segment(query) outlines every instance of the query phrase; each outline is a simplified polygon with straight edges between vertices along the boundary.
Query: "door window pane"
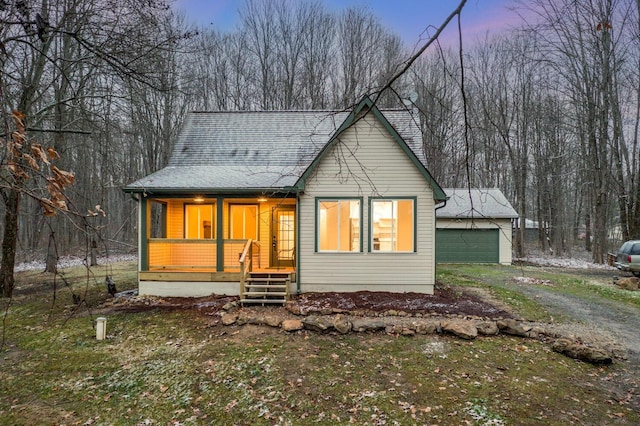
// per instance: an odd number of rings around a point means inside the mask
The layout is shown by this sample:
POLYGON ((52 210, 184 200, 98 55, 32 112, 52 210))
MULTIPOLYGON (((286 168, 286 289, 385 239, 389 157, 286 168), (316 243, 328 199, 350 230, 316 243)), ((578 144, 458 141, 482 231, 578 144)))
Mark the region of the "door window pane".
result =
POLYGON ((278 244, 278 260, 290 261, 294 260, 295 234, 294 232, 295 228, 295 215, 294 211, 283 211, 278 213, 278 244))

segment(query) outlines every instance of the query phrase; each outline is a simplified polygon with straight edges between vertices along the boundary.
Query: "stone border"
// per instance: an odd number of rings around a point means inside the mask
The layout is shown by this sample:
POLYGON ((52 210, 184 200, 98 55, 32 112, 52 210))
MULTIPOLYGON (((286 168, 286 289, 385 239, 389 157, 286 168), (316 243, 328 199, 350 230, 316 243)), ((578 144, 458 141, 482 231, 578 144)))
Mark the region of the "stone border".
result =
POLYGON ((493 336, 501 334, 535 339, 546 342, 550 340, 552 349, 569 357, 594 364, 612 364, 613 356, 606 346, 587 345, 576 340, 574 335, 562 333, 540 324, 514 319, 476 319, 462 318, 386 316, 370 317, 347 315, 340 313, 331 315, 309 315, 299 319, 298 317, 285 319, 271 315, 257 315, 251 312, 242 310, 236 311, 236 306, 226 306, 219 319, 224 326, 252 324, 279 328, 288 333, 306 330, 322 333, 329 332, 344 334, 355 332, 381 332, 406 336, 434 334, 448 334, 467 340, 472 340, 479 336, 493 336))

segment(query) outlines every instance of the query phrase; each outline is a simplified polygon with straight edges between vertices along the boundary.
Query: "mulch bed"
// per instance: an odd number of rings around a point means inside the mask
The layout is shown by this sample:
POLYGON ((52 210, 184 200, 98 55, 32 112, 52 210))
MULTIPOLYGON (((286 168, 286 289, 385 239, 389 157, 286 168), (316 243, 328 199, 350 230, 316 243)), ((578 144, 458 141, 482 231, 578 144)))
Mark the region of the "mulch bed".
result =
MULTIPOLYGON (((450 287, 436 286, 433 295, 416 293, 372 292, 374 291, 307 293, 292 296, 290 311, 298 311, 303 313, 350 312, 362 314, 403 313, 410 315, 422 314, 443 315, 457 315, 496 318, 513 318, 512 314, 492 305, 475 294, 450 287)), ((225 304, 239 300, 237 296, 215 295, 201 298, 155 297, 140 297, 116 298, 112 300, 112 309, 121 312, 138 312, 156 309, 163 310, 195 310, 206 315, 213 315, 221 311, 225 304)))

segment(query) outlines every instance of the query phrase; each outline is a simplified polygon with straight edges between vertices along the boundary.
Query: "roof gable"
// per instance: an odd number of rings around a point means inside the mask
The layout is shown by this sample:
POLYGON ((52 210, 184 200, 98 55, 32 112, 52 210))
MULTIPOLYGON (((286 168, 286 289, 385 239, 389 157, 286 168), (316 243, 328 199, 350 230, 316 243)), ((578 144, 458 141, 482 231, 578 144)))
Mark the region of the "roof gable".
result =
POLYGON ((321 161, 327 154, 335 144, 339 142, 341 134, 352 126, 361 118, 370 113, 378 120, 389 133, 394 141, 396 142, 422 175, 428 181, 432 188, 435 200, 444 201, 448 198, 442 189, 429 172, 422 161, 420 160, 398 132, 381 111, 375 106, 369 97, 365 97, 349 114, 341 125, 310 165, 304 172, 295 184, 297 188, 304 189, 305 182, 308 178, 316 169, 321 161))

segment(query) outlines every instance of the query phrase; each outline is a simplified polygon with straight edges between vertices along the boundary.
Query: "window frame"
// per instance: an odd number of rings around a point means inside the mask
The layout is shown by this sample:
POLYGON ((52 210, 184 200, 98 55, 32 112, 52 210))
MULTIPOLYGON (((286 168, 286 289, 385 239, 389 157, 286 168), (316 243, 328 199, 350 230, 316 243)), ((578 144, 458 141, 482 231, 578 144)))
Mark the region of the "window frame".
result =
MULTIPOLYGON (((369 197, 368 204, 368 216, 369 220, 368 227, 369 234, 368 239, 368 253, 374 253, 394 254, 399 253, 417 253, 417 226, 418 222, 417 215, 417 196, 381 196, 379 197, 369 197), (378 201, 384 202, 411 201, 413 205, 412 214, 413 218, 412 229, 412 249, 410 250, 374 250, 374 220, 373 213, 374 203, 378 201)), ((397 241, 397 236, 395 238, 397 241)))
MULTIPOLYGON (((314 246, 315 253, 325 253, 356 254, 364 252, 363 229, 364 209, 363 197, 315 197, 315 216, 314 223, 315 227, 314 232, 315 237, 314 246), (355 201, 359 203, 358 211, 360 224, 358 234, 359 245, 357 251, 341 250, 321 250, 320 245, 320 234, 321 230, 320 223, 320 204, 323 202, 337 202, 338 204, 345 201, 355 201)), ((337 241, 341 241, 339 237, 337 241)), ((339 236, 339 230, 338 232, 338 238, 339 236)))

